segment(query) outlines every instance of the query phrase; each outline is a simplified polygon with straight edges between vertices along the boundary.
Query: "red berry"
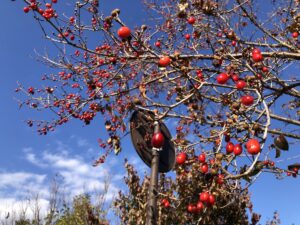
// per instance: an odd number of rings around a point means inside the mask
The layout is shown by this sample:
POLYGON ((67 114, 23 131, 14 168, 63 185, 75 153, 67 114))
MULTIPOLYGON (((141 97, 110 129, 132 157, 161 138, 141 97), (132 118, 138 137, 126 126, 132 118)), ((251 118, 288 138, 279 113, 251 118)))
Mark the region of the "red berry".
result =
POLYGON ((242 152, 242 146, 240 144, 236 144, 235 146, 234 144, 234 154, 237 156, 241 154, 242 152))
POLYGON ((261 54, 261 53, 260 49, 256 48, 255 47, 252 51, 252 54, 261 54))
POLYGON ((192 213, 196 213, 197 211, 197 209, 195 205, 191 204, 189 204, 187 208, 188 212, 192 213))
POLYGON ((156 42, 155 43, 156 48, 157 47, 161 47, 161 43, 162 42, 158 41, 156 42))
POLYGON ((153 134, 152 140, 151 142, 153 147, 157 148, 161 148, 163 146, 164 142, 164 137, 162 133, 160 132, 153 134))
POLYGON ((220 84, 224 84, 228 81, 229 77, 228 74, 224 73, 222 73, 218 75, 217 78, 217 82, 220 84))
POLYGON ((170 206, 170 202, 167 200, 166 200, 163 205, 164 205, 165 208, 169 208, 170 206))
POLYGON ((236 88, 239 90, 241 90, 245 88, 246 84, 247 83, 243 80, 238 80, 236 83, 236 88))
POLYGON ((246 146, 248 153, 253 155, 257 154, 261 151, 260 144, 258 141, 259 140, 254 139, 250 139, 246 144, 246 146))
POLYGON ((236 44, 237 44, 235 40, 234 39, 231 43, 232 46, 236 46, 236 44))
POLYGON ((207 201, 210 206, 211 206, 215 204, 215 199, 214 195, 210 194, 209 193, 208 201, 207 201))
POLYGON ((171 61, 170 57, 166 56, 163 57, 159 59, 159 64, 161 67, 165 67, 169 65, 171 62, 171 61))
POLYGON ((206 155, 203 153, 198 156, 198 160, 202 163, 204 163, 206 160, 206 155))
POLYGON ((228 142, 226 145, 226 153, 229 154, 233 152, 234 150, 234 144, 232 142, 228 142))
POLYGON ((208 172, 208 164, 207 163, 203 163, 205 164, 201 165, 201 172, 205 174, 206 173, 208 172))
POLYGON ((204 208, 204 204, 200 201, 199 201, 196 206, 196 207, 198 211, 202 211, 204 208))
POLYGON ((29 87, 28 90, 29 95, 30 94, 34 94, 34 88, 33 87, 29 87))
POLYGON ((52 0, 53 3, 57 3, 58 0, 52 0))
POLYGON ((217 179, 217 183, 220 185, 224 183, 224 175, 223 174, 219 174, 217 179))
POLYGON ((205 203, 208 202, 209 198, 209 193, 207 192, 202 192, 199 197, 199 199, 200 201, 205 203))
POLYGON ((196 18, 192 16, 188 18, 187 22, 192 25, 193 24, 196 22, 196 18))
POLYGON ((246 95, 241 97, 241 101, 243 105, 248 106, 252 105, 254 103, 254 99, 253 96, 249 95, 246 95))
POLYGON ((183 153, 179 153, 176 158, 176 163, 180 165, 184 164, 186 160, 187 156, 186 153, 182 152, 183 153))
POLYGON ((296 31, 292 33, 292 37, 296 39, 297 37, 298 39, 299 33, 296 31))
POLYGON ((262 79, 262 75, 258 73, 256 75, 258 79, 262 79))
POLYGON ((118 33, 117 31, 119 37, 123 39, 127 38, 131 35, 131 31, 128 27, 124 26, 120 28, 119 27, 118 33))
POLYGON ((190 34, 185 34, 185 38, 186 40, 190 40, 191 36, 190 34))
POLYGON ((264 66, 263 68, 262 66, 262 70, 264 73, 268 73, 269 71, 268 67, 264 66))
POLYGON ((263 56, 259 53, 255 53, 257 54, 252 54, 252 58, 254 62, 259 62, 263 60, 263 56))
POLYGON ((30 8, 28 7, 24 7, 23 10, 26 14, 27 13, 30 11, 30 8))
POLYGON ((72 15, 69 19, 70 24, 71 23, 74 23, 75 19, 72 15))
POLYGON ((230 76, 232 77, 233 81, 238 81, 239 80, 239 76, 237 74, 234 74, 230 76))

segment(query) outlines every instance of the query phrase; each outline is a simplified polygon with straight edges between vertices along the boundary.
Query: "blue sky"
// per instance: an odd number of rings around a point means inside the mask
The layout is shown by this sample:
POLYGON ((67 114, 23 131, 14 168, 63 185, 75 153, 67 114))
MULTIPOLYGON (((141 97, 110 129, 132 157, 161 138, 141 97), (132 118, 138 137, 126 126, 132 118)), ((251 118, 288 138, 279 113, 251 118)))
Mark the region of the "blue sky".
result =
MULTIPOLYGON (((74 195, 84 190, 90 191, 96 188, 102 190, 107 173, 111 175, 111 185, 109 196, 113 196, 122 185, 122 179, 124 172, 122 158, 127 157, 129 161, 136 165, 142 173, 147 170, 134 151, 132 146, 128 140, 124 140, 126 147, 119 158, 111 156, 107 163, 97 168, 91 166, 93 161, 101 152, 97 145, 97 140, 104 132, 101 119, 97 119, 89 126, 84 127, 81 123, 74 121, 45 136, 40 136, 24 122, 29 118, 34 118, 42 116, 26 109, 19 110, 16 100, 19 96, 14 92, 18 81, 27 86, 39 84, 41 75, 49 70, 46 66, 36 61, 35 49, 41 53, 50 46, 48 42, 44 40, 41 32, 31 15, 24 14, 22 10, 24 4, 20 2, 3 1, 0 8, 1 31, 0 36, 0 60, 1 64, 0 89, 0 100, 1 104, 0 111, 0 140, 1 146, 0 169, 0 217, 3 216, 3 211, 17 205, 21 199, 27 196, 30 191, 39 192, 43 201, 41 204, 46 207, 49 194, 49 183, 57 172, 65 178, 62 184, 66 189, 71 190, 70 194, 74 195)), ((288 178, 280 181, 271 175, 262 175, 251 188, 254 211, 263 214, 263 221, 272 216, 273 211, 278 210, 283 224, 300 224, 299 208, 300 196, 300 183, 299 179, 288 178)), ((102 0, 103 9, 107 12, 117 7, 122 9, 122 16, 128 25, 142 25, 145 15, 140 8, 140 1, 136 0, 125 1, 118 0, 114 1, 102 0)), ((291 150, 292 153, 285 153, 284 157, 295 155, 297 150, 295 145, 291 150)))

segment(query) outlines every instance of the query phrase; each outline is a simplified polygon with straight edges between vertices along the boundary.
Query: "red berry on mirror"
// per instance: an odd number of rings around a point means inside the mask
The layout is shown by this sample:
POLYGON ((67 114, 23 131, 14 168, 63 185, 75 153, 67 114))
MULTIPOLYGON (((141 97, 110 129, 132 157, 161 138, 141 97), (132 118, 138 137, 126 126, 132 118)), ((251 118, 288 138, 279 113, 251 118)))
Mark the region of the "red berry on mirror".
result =
POLYGON ((163 146, 164 142, 164 137, 162 133, 160 132, 153 134, 152 141, 152 143, 151 141, 153 147, 157 148, 161 148, 163 146))

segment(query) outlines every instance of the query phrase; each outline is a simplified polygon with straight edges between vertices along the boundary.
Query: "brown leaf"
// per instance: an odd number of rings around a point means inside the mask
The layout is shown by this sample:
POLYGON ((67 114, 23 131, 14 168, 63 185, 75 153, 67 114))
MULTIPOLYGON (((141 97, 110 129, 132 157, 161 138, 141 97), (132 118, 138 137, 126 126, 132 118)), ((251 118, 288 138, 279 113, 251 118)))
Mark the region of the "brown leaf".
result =
POLYGON ((281 154, 281 152, 279 148, 276 148, 276 153, 275 158, 279 158, 281 154))
POLYGON ((285 137, 282 134, 280 135, 274 139, 274 143, 276 147, 282 150, 287 150, 285 151, 289 150, 289 145, 285 137))

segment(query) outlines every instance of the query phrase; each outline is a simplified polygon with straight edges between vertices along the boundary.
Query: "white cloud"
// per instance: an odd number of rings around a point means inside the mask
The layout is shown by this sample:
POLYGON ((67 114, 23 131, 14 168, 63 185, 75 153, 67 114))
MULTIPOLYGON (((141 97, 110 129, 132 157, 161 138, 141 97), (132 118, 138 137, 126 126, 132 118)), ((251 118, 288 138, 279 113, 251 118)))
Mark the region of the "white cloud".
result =
POLYGON ((34 150, 31 148, 24 148, 23 151, 25 154, 25 159, 34 165, 41 167, 45 167, 47 166, 46 164, 41 162, 40 160, 36 158, 36 156, 32 151, 34 150))
POLYGON ((89 146, 89 145, 86 139, 78 138, 77 139, 77 146, 80 147, 85 147, 89 146))
POLYGON ((97 192, 98 193, 103 192, 106 188, 107 182, 109 182, 108 192, 106 196, 107 201, 111 201, 116 195, 119 190, 118 184, 124 175, 124 169, 113 173, 113 167, 115 167, 115 160, 111 163, 108 162, 97 167, 92 166, 93 162, 77 155, 71 156, 70 151, 70 146, 66 146, 63 142, 57 142, 57 148, 50 152, 45 150, 40 153, 36 154, 33 148, 27 148, 23 149, 24 155, 24 159, 31 164, 36 166, 40 173, 18 171, 14 172, 0 171, 0 221, 5 216, 5 212, 10 211, 13 209, 18 212, 21 210, 21 206, 25 202, 21 200, 32 194, 38 194, 40 198, 40 204, 44 214, 46 213, 50 196, 50 181, 53 177, 53 174, 60 174, 59 186, 70 199, 74 196, 79 194, 88 192, 93 193, 97 192))
POLYGON ((2 172, 1 174, 0 172, 0 180, 1 180, 0 184, 0 188, 5 188, 9 187, 10 188, 17 188, 31 183, 40 184, 44 182, 46 175, 40 175, 32 173, 21 172, 9 173, 2 172))

